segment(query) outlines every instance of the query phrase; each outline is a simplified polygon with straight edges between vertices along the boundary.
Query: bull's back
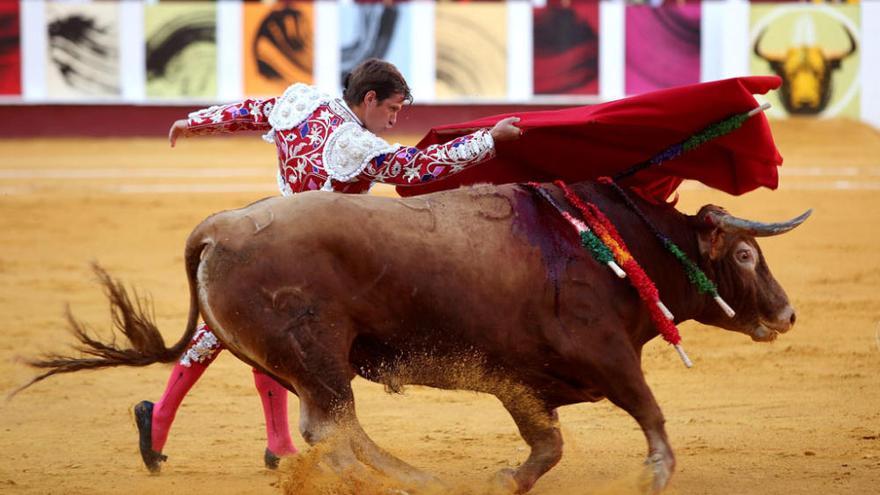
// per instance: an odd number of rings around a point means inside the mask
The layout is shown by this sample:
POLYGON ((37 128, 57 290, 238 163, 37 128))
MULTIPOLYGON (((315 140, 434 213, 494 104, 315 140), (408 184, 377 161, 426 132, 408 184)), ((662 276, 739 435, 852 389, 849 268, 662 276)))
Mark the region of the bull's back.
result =
POLYGON ((227 211, 211 217, 199 230, 214 244, 210 254, 214 275, 252 281, 255 285, 307 285, 321 297, 352 298, 388 308, 389 312, 407 312, 409 307, 422 307, 426 312, 441 307, 465 309, 489 300, 497 300, 495 306, 514 305, 535 292, 534 281, 543 280, 540 250, 515 232, 516 206, 515 189, 511 186, 480 186, 403 199, 310 192, 286 198, 271 198, 238 210, 227 211))
POLYGON ((510 188, 486 186, 475 188, 466 188, 410 198, 389 198, 319 192, 301 193, 295 196, 269 198, 240 209, 219 213, 209 218, 199 229, 201 234, 234 250, 269 249, 272 253, 275 246, 324 243, 340 246, 356 243, 362 252, 378 249, 399 258, 407 258, 406 252, 417 252, 426 256, 495 256, 511 245, 512 225, 515 214, 510 188))

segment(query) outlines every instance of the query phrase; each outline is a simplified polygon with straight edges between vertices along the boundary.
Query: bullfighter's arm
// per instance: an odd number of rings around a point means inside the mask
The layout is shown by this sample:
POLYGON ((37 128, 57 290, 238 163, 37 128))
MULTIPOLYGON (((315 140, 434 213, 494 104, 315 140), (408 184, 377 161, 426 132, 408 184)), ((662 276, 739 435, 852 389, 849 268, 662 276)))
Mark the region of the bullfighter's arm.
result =
POLYGON ((265 99, 248 99, 238 103, 211 107, 191 113, 186 120, 186 128, 185 135, 189 136, 196 135, 204 135, 222 133, 230 133, 240 131, 268 131, 271 127, 268 120, 269 114, 275 103, 275 98, 265 99))
POLYGON ((372 181, 398 185, 415 185, 454 174, 474 165, 484 162, 494 157, 496 152, 494 140, 489 130, 481 129, 471 134, 465 135, 448 142, 430 146, 424 149, 413 147, 401 147, 392 152, 381 154, 372 159, 360 176, 372 181))

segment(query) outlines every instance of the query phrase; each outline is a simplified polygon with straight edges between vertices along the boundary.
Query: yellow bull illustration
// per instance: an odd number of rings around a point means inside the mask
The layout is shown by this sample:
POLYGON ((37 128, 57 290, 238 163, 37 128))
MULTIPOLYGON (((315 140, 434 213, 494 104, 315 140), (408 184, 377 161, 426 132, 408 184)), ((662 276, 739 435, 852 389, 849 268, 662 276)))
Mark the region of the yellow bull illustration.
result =
POLYGON ((771 69, 783 79, 780 97, 784 107, 790 114, 818 114, 826 108, 832 93, 832 73, 841 67, 841 61, 855 53, 857 46, 856 40, 848 28, 842 26, 850 42, 850 48, 843 52, 830 52, 813 41, 794 42, 782 53, 769 53, 762 50, 760 45, 766 29, 759 34, 754 45, 754 53, 760 58, 768 62, 771 69))

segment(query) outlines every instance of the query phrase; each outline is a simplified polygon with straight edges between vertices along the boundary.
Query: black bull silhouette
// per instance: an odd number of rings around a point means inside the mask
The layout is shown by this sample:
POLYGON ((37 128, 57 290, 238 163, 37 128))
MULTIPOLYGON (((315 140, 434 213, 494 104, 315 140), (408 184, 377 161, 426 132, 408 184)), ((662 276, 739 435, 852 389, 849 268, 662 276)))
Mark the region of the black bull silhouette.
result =
MULTIPOLYGON (((500 472, 493 480, 513 492, 527 492, 562 456, 562 439, 555 410, 558 406, 607 398, 633 416, 645 433, 654 490, 667 485, 675 465, 662 414, 644 378, 640 363, 642 345, 658 335, 642 302, 628 282, 615 277, 580 247, 580 239, 558 213, 526 188, 516 185, 470 187, 404 199, 307 192, 291 198, 270 198, 241 209, 214 214, 196 227, 186 243, 185 262, 192 303, 184 335, 169 349, 138 299, 132 302, 122 285, 97 268, 114 311, 116 326, 130 340, 130 349, 96 340, 68 313, 84 357, 47 356, 30 363, 47 370, 30 383, 58 373, 120 365, 140 366, 177 359, 194 333, 200 314, 234 355, 274 376, 300 397, 302 435, 309 444, 327 444, 332 467, 348 474, 380 473, 413 491, 440 482, 382 450, 362 431, 356 416, 351 381, 357 374, 396 390, 405 383, 494 393, 512 416, 532 452, 519 468, 500 472)), ((802 223, 810 212, 786 223, 764 224, 736 218, 717 206, 706 205, 693 217, 667 206, 637 201, 647 216, 705 270, 737 312, 729 319, 709 298, 694 291, 679 266, 608 186, 580 182, 572 187, 579 196, 597 204, 613 222, 679 322, 690 319, 746 334, 756 341, 769 341, 791 328, 796 317, 785 293, 771 274, 754 237, 781 234, 802 223)), ((560 190, 546 186, 564 204, 560 190)))

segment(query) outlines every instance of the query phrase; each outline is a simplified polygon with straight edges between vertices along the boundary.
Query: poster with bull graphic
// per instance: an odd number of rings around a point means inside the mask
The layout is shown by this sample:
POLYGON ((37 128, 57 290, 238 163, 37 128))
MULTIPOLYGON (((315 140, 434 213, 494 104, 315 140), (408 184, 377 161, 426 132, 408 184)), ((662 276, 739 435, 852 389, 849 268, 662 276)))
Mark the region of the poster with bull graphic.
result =
POLYGON ((202 2, 172 2, 145 6, 146 63, 147 79, 147 96, 155 98, 178 98, 182 97, 211 98, 216 96, 217 80, 216 19, 216 5, 202 2))
POLYGON ((19 3, 10 3, 0 4, 0 95, 19 95, 21 91, 21 54, 20 31, 20 14, 19 3))
POLYGON ((630 5, 626 7, 625 24, 626 47, 625 52, 625 91, 628 96, 678 86, 698 83, 700 79, 701 23, 701 5, 697 3, 666 3, 655 6, 651 5, 630 5))
POLYGON ((111 3, 93 3, 87 4, 48 2, 45 6, 45 13, 47 36, 46 87, 48 96, 55 98, 100 98, 121 96, 118 28, 119 20, 118 5, 111 3))
POLYGON ((380 58, 393 63, 408 80, 412 78, 410 65, 412 42, 411 37, 412 13, 412 5, 407 3, 399 3, 387 5, 382 3, 352 3, 339 5, 340 35, 340 85, 344 76, 352 70, 362 61, 369 58, 380 58))
POLYGON ((533 7, 533 89, 535 94, 597 94, 599 77, 599 2, 570 2, 563 0, 550 0, 545 5, 533 7))
POLYGON ((798 116, 859 118, 860 98, 860 10, 858 5, 787 4, 782 5, 756 4, 751 7, 750 48, 752 53, 751 70, 753 74, 777 74, 784 80, 781 90, 771 94, 765 99, 774 105, 769 114, 776 117, 798 116))
POLYGON ((507 5, 502 2, 454 3, 443 2, 437 4, 435 10, 436 62, 436 95, 438 99, 473 98, 503 98, 507 96, 507 5))
POLYGON ((243 22, 243 66, 244 92, 249 96, 278 96, 293 82, 300 82, 310 84, 314 82, 315 36, 315 21, 314 4, 309 1, 297 1, 272 4, 250 3, 244 5, 243 22))

